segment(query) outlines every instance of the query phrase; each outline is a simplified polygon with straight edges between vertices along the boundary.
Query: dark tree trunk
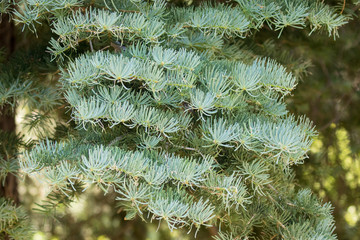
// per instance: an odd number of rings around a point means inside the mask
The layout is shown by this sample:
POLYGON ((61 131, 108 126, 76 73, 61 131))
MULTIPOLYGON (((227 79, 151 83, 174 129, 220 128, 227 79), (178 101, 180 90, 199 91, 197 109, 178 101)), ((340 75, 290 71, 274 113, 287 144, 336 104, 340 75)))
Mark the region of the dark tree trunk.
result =
MULTIPOLYGON (((15 28, 13 22, 8 20, 10 20, 8 15, 5 14, 0 16, 0 48, 4 48, 6 55, 7 60, 15 49, 15 28)), ((16 125, 15 124, 15 115, 10 106, 4 105, 6 106, 0 107, 0 129, 4 132, 15 132, 16 125)), ((9 173, 3 187, 0 183, 0 196, 13 199, 17 204, 19 200, 17 188, 17 181, 15 176, 9 173)), ((7 156, 0 156, 6 160, 7 156)))
MULTIPOLYGON (((0 196, 13 199, 17 204, 19 200, 17 189, 17 180, 15 176, 11 174, 8 174, 4 185, 0 184, 0 196)), ((15 132, 15 117, 13 113, 9 110, 9 106, 4 106, 6 107, 0 108, 0 129, 4 132, 15 132)), ((4 156, 0 156, 6 160, 7 156, 6 155, 4 156)))
POLYGON ((1 15, 0 13, 0 48, 5 48, 7 59, 14 52, 15 48, 15 27, 13 23, 14 22, 9 20, 9 15, 5 14, 1 15))

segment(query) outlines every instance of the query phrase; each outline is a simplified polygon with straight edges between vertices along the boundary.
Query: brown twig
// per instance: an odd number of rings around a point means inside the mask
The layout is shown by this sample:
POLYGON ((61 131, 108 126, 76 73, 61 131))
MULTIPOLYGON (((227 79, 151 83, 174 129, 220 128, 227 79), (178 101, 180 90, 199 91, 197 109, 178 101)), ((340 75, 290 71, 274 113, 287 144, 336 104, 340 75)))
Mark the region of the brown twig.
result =
POLYGON ((340 13, 341 14, 342 14, 345 8, 346 2, 346 0, 343 0, 343 4, 342 9, 340 13))

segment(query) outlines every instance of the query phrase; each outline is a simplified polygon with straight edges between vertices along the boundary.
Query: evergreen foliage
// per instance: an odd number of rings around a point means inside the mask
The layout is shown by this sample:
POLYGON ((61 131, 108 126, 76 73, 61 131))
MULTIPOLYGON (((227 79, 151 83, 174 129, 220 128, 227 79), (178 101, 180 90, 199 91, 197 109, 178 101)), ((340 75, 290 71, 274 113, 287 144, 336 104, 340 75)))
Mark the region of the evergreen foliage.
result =
POLYGON ((13 203, 3 198, 0 198, 0 236, 3 240, 5 237, 9 237, 12 239, 20 239, 18 240, 28 239, 29 235, 32 231, 32 226, 31 228, 30 222, 25 212, 22 207, 18 207, 13 203))
MULTIPOLYGON (((254 237, 262 239, 335 239, 331 204, 320 202, 309 190, 295 188, 291 166, 302 163, 316 133, 311 121, 304 116, 296 117, 288 112, 284 100, 295 88, 298 80, 296 75, 274 60, 261 56, 249 56, 238 44, 239 39, 248 38, 265 26, 279 32, 279 37, 286 27, 301 28, 309 27, 310 31, 325 30, 331 36, 337 37, 339 27, 348 22, 348 17, 319 1, 295 1, 239 0, 227 3, 205 3, 198 6, 177 6, 173 3, 160 0, 150 1, 130 0, 132 1, 24 0, 3 3, 0 11, 12 14, 13 20, 41 36, 38 24, 49 24, 53 34, 47 50, 51 55, 52 65, 38 62, 45 74, 27 69, 17 72, 5 70, 1 73, 0 104, 15 107, 20 100, 25 100, 33 111, 27 117, 29 129, 34 129, 40 141, 24 151, 19 164, 22 171, 45 181, 50 187, 49 201, 40 207, 42 211, 49 212, 60 204, 68 204, 91 185, 97 185, 105 194, 115 190, 120 206, 127 211, 126 220, 138 216, 145 221, 165 221, 170 230, 186 227, 190 231, 195 228, 195 235, 200 228, 216 226, 220 232, 214 239, 246 239, 254 237), (54 119, 56 127, 53 133, 45 131, 53 124, 50 119, 54 119), (12 9, 10 3, 16 3, 22 7, 12 9), (44 79, 48 75, 55 77, 49 81, 44 79)), ((5 167, 0 176, 17 171, 17 164, 0 162, 5 167)), ((4 203, 0 209, 10 206, 4 203)))

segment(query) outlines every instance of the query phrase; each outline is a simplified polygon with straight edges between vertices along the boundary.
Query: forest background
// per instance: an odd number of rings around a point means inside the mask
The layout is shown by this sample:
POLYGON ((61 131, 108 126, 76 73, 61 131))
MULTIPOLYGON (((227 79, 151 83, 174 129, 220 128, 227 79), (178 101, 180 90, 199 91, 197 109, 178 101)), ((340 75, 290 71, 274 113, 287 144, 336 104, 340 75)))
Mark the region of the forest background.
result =
MULTIPOLYGON (((360 114, 359 110, 360 98, 360 37, 359 6, 355 2, 341 1, 324 1, 330 5, 336 6, 342 11, 353 16, 351 21, 339 30, 339 37, 335 40, 325 34, 317 33, 309 36, 306 30, 299 31, 295 29, 287 28, 282 34, 281 38, 276 37, 278 33, 265 29, 252 37, 257 44, 250 46, 243 42, 248 51, 266 53, 286 66, 297 66, 297 74, 302 79, 291 97, 287 98, 289 110, 297 115, 307 115, 315 124, 319 134, 304 165, 300 165, 295 168, 299 185, 310 188, 326 202, 330 201, 335 208, 336 232, 339 239, 360 239, 360 114)), ((39 231, 35 234, 34 239, 180 239, 192 238, 184 232, 176 231, 169 233, 166 226, 162 226, 156 231, 157 225, 150 225, 142 223, 140 219, 133 221, 124 221, 124 216, 112 210, 116 204, 112 197, 106 196, 94 189, 85 194, 75 203, 68 208, 60 209, 56 218, 32 211, 34 204, 44 198, 45 190, 29 179, 18 184, 19 200, 24 203, 31 217, 32 223, 39 231)), ((29 50, 33 42, 37 43, 40 52, 49 39, 39 39, 30 32, 22 33, 21 26, 14 26, 5 19, 2 19, 0 30, 0 46, 5 47, 10 52, 5 52, 5 56, 16 59, 20 56, 19 52, 24 53, 29 50)), ((26 111, 19 109, 16 115, 16 120, 19 124, 26 111)), ((202 230, 197 239, 208 239, 207 230, 202 230)), ((17 131, 25 126, 17 124, 17 131)))

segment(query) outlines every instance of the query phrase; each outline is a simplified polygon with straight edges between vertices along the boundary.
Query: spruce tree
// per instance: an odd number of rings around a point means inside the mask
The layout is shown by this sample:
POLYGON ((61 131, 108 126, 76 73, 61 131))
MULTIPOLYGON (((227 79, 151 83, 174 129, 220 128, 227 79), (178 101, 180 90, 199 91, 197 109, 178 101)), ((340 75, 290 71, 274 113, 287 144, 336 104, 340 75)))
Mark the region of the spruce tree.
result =
MULTIPOLYGON (((12 1, 2 0, 0 7, 2 14, 6 14, 25 31, 42 38, 51 36, 46 51, 37 49, 25 62, 16 57, 11 61, 4 60, 0 77, 0 104, 14 110, 22 100, 31 111, 25 118, 27 129, 35 129, 36 139, 25 143, 19 135, 2 133, 3 147, 0 176, 5 181, 7 175, 20 172, 46 182, 50 187, 47 204, 40 206, 44 212, 49 211, 61 204, 68 204, 94 184, 106 194, 113 191, 128 220, 138 217, 147 222, 166 222, 170 231, 184 227, 194 236, 202 228, 215 226, 218 231, 214 239, 335 239, 331 204, 323 203, 308 190, 295 186, 292 166, 303 163, 316 131, 311 121, 304 116, 294 116, 286 110, 285 98, 296 88, 298 79, 293 69, 287 69, 275 60, 249 50, 252 43, 252 36, 264 28, 276 31, 279 38, 287 28, 308 29, 310 34, 316 31, 324 31, 331 37, 338 37, 338 28, 347 22, 349 17, 319 1, 239 0, 222 3, 199 3, 157 0, 153 1, 131 0, 125 1, 103 0, 32 0, 12 1), (6 149, 16 147, 25 151, 8 155, 6 149), (43 30, 44 26, 50 26, 51 34, 43 30)), ((7 200, 0 199, 0 236, 17 239, 25 239, 30 228, 22 216, 23 212, 7 200)))

